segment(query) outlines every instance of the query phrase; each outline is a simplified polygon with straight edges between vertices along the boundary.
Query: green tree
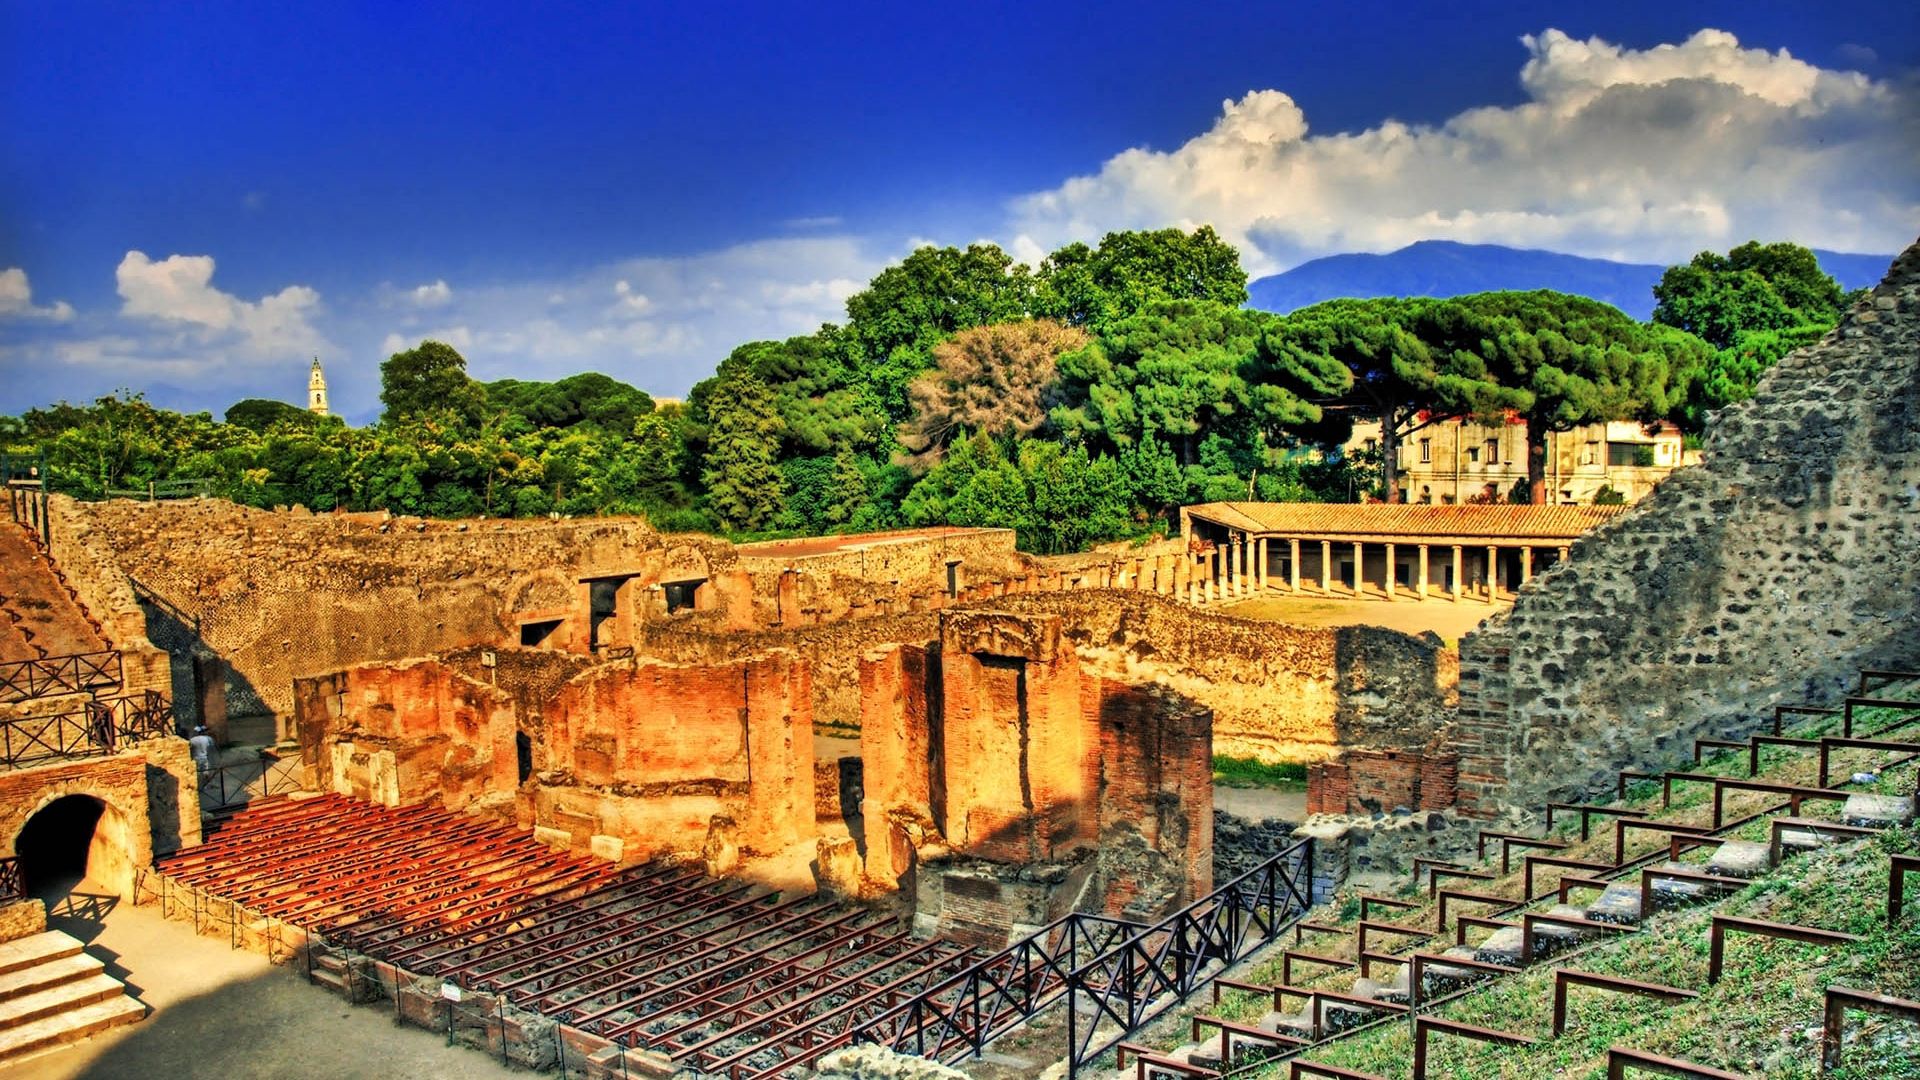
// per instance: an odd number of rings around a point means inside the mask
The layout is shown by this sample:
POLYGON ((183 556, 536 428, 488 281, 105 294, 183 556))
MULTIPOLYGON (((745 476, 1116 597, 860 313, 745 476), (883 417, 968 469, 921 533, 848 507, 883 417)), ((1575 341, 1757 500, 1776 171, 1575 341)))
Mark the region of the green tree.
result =
POLYGON ((1247 302, 1246 277, 1236 250, 1221 239, 1209 225, 1188 233, 1176 228, 1108 233, 1095 249, 1076 241, 1047 256, 1037 272, 1033 308, 1037 315, 1098 332, 1156 302, 1176 300, 1210 301, 1236 307, 1247 302))
POLYGON ((238 401, 224 412, 225 423, 237 425, 257 433, 264 433, 279 423, 309 428, 322 419, 311 412, 277 400, 251 398, 238 401))
POLYGON ((486 405, 486 388, 466 375, 466 360, 452 346, 428 339, 412 349, 392 354, 381 366, 383 423, 439 415, 474 426, 481 423, 486 405))
POLYGON ((931 363, 931 347, 954 333, 970 327, 1022 319, 1030 314, 1033 284, 1030 270, 993 244, 974 244, 965 249, 922 247, 875 277, 868 287, 847 299, 848 332, 860 355, 864 377, 874 389, 891 423, 908 419, 907 384, 931 363))
POLYGON ((1528 292, 1491 292, 1456 298, 1438 311, 1429 345, 1478 358, 1502 393, 1489 397, 1478 418, 1495 423, 1511 412, 1525 419, 1528 450, 1528 498, 1533 503, 1544 502, 1547 435, 1597 421, 1631 418, 1654 420, 1678 413, 1688 389, 1705 365, 1709 349, 1690 334, 1638 323, 1611 306, 1586 298, 1544 290, 1528 292))
POLYGON ((1747 242, 1722 255, 1710 251, 1700 252, 1686 264, 1669 267, 1655 287, 1653 322, 1693 333, 1717 350, 1703 369, 1699 389, 1690 396, 1683 418, 1690 430, 1700 431, 1708 413, 1751 396, 1760 376, 1788 352, 1817 340, 1836 325, 1847 299, 1837 281, 1820 269, 1813 251, 1795 244, 1747 242))
POLYGON ((648 393, 599 373, 587 372, 548 382, 505 379, 483 384, 490 410, 519 417, 532 427, 566 428, 585 423, 616 435, 630 431, 639 418, 653 411, 654 402, 648 393))
POLYGON ((708 399, 709 428, 703 474, 709 507, 725 528, 738 531, 763 529, 778 514, 786 485, 777 461, 781 427, 773 392, 741 365, 726 371, 708 399))
POLYGON ((1061 402, 1050 411, 1053 422, 1068 436, 1099 436, 1121 450, 1149 435, 1169 443, 1185 465, 1195 463, 1200 441, 1208 432, 1237 424, 1256 431, 1268 445, 1280 444, 1324 421, 1323 402, 1347 390, 1351 373, 1327 357, 1285 351, 1273 332, 1278 316, 1204 301, 1161 302, 1112 326, 1099 342, 1060 358, 1061 402))

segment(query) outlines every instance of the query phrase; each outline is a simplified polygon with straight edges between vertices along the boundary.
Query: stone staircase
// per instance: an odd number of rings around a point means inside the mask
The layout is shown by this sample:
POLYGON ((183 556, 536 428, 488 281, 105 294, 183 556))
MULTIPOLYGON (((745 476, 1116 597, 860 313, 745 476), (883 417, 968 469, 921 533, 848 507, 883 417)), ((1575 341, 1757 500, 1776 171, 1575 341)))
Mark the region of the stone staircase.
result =
POLYGON ((26 530, 10 522, 0 521, 0 661, 28 660, 100 651, 108 647, 99 624, 78 600, 69 583, 26 530))
POLYGON ((146 1006, 126 995, 124 984, 105 973, 103 963, 84 952, 80 941, 60 931, 48 931, 0 944, 0 1063, 77 1041, 109 1028, 138 1021, 146 1015, 146 1006))

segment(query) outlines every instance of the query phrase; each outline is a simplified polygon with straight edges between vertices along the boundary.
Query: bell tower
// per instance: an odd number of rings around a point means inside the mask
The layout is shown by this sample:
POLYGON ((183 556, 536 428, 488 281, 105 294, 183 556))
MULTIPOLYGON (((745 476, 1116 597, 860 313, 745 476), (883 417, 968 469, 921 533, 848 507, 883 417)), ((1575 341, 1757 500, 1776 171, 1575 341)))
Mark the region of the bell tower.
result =
POLYGON ((309 381, 309 398, 308 411, 319 416, 327 416, 329 412, 326 382, 320 361, 316 355, 312 363, 309 381))

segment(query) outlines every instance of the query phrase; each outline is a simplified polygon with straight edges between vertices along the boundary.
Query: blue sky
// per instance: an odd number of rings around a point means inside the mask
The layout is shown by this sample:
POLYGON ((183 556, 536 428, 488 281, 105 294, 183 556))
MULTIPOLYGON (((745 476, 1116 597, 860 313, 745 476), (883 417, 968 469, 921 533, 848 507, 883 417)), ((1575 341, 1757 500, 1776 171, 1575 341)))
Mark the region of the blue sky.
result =
POLYGON ((301 400, 307 356, 322 355, 341 411, 359 420, 376 412, 378 362, 429 334, 460 346, 478 377, 549 377, 597 369, 663 394, 681 394, 741 340, 803 332, 839 314, 846 293, 917 243, 992 239, 1025 258, 1115 228, 1215 223, 1257 275, 1336 251, 1388 250, 1430 235, 1662 262, 1761 235, 1854 251, 1897 251, 1920 227, 1920 18, 1810 4, 1508 4, 1191 5, 487 6, 0 3, 0 412, 131 386, 168 405, 215 411, 246 395, 301 400))

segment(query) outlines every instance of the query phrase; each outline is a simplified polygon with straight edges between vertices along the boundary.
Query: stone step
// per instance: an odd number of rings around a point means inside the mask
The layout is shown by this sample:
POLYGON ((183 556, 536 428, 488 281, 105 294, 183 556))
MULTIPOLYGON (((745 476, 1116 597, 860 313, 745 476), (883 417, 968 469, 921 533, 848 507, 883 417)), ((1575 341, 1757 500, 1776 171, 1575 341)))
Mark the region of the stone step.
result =
MULTIPOLYGON (((1688 881, 1658 881, 1653 888, 1653 913, 1673 910, 1704 902, 1723 894, 1704 885, 1688 881)), ((1660 868, 1695 873, 1701 873, 1701 866, 1666 861, 1660 868)))
POLYGON ((0 1003, 0 1030, 16 1028, 53 1015, 73 1011, 122 994, 125 988, 119 981, 101 973, 86 978, 65 982, 31 993, 22 995, 0 1003))
POLYGON ((348 965, 345 959, 329 953, 315 953, 314 958, 314 966, 316 971, 325 971, 333 974, 344 975, 348 969, 348 965))
POLYGON ((1770 868, 1770 850, 1768 844, 1751 841, 1729 840, 1718 846, 1714 851, 1706 866, 1705 872, 1712 875, 1746 879, 1756 878, 1770 868))
POLYGON ((1609 883, 1601 895, 1586 907, 1585 916, 1592 921, 1605 922, 1621 925, 1636 925, 1640 920, 1641 895, 1637 881, 1620 880, 1609 883))
POLYGON ((1519 926, 1497 929, 1489 938, 1474 949, 1472 958, 1480 962, 1518 968, 1522 949, 1522 931, 1519 926))
POLYGON ((146 1013, 145 1005, 121 993, 108 999, 11 1028, 0 1030, 0 1062, 37 1051, 77 1041, 105 1029, 139 1021, 146 1013))
POLYGON ((82 952, 59 956, 31 967, 17 970, 0 976, 0 1004, 64 983, 90 977, 105 972, 102 962, 82 952))
MULTIPOLYGON (((1491 974, 1474 969, 1429 963, 1423 970, 1424 979, 1423 996, 1429 998, 1451 992, 1475 981, 1489 978, 1491 974)), ((1442 951, 1441 956, 1470 960, 1476 959, 1478 950, 1470 946, 1454 946, 1442 951)))
POLYGON ((1787 827, 1780 830, 1779 836, 1783 859, 1823 848, 1827 846, 1852 840, 1857 837, 1837 835, 1823 829, 1816 823, 1801 827, 1787 827))
POLYGON ((80 941, 60 931, 47 931, 0 944, 0 975, 11 973, 55 959, 79 954, 83 947, 80 941))
POLYGON ((323 967, 318 965, 309 973, 310 981, 343 996, 347 996, 347 984, 345 972, 328 971, 323 967))
POLYGON ((1843 807, 1842 819, 1846 824, 1867 827, 1886 827, 1906 824, 1915 818, 1915 800, 1910 797, 1868 794, 1850 794, 1843 807))

